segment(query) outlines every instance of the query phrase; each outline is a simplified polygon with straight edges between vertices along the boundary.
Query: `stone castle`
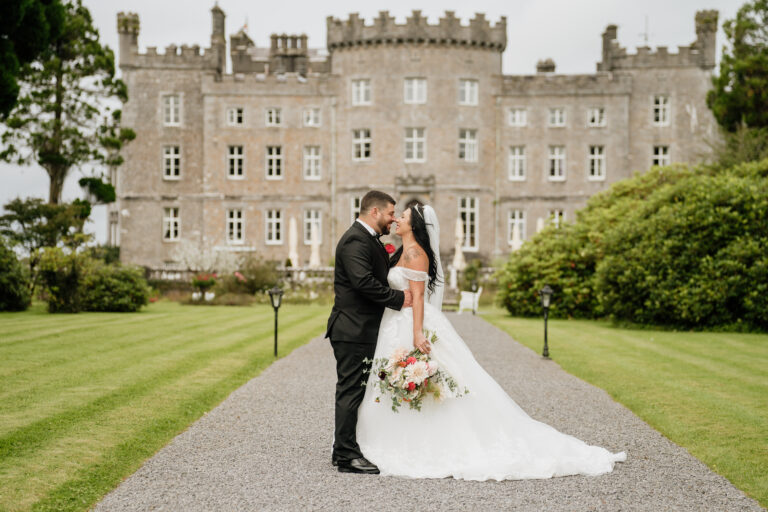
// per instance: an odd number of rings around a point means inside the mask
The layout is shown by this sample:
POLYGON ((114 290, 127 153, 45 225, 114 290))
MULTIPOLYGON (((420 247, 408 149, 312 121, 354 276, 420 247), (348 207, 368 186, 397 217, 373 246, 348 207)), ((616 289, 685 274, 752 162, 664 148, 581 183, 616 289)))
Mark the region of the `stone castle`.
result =
POLYGON ((507 43, 505 17, 492 24, 480 13, 465 24, 450 11, 433 25, 417 10, 401 25, 385 11, 369 25, 353 13, 346 21, 328 17, 326 49, 309 48, 305 35, 272 35, 269 47, 258 47, 243 29, 228 38, 232 73, 226 72, 225 12, 214 6, 210 47, 186 46, 138 51, 139 17, 132 13, 118 13, 119 64, 130 95, 123 111, 123 122, 136 130, 137 138, 125 149, 125 162, 113 176, 119 198, 109 211, 109 241, 120 245, 122 260, 162 270, 178 267, 173 250, 184 240, 203 250, 252 252, 283 262, 288 255, 290 231, 297 232, 299 266, 308 263, 313 236, 319 241, 323 266, 332 260, 335 243, 356 216, 361 196, 372 187, 392 194, 401 206, 415 199, 434 205, 442 224, 441 251, 446 262, 454 253, 456 219, 461 219, 464 255, 489 260, 508 253, 545 224, 571 220, 590 196, 650 165, 699 160, 707 151, 716 126, 704 100, 714 65, 718 11, 699 11, 695 17, 696 41, 671 53, 666 47, 641 47, 631 54, 618 44, 616 25, 608 26, 602 36, 602 59, 595 74, 558 75, 551 59, 541 60, 532 75, 503 75, 501 62, 507 43))

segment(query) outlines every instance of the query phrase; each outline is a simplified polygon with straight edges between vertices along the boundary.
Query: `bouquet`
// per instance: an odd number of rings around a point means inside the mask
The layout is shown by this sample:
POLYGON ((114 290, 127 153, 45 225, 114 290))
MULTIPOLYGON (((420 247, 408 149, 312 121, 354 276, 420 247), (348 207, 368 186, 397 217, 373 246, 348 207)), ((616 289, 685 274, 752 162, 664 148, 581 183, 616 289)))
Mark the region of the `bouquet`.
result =
MULTIPOLYGON (((370 380, 363 385, 378 386, 379 396, 376 397, 376 402, 380 402, 380 397, 390 395, 392 402, 392 410, 396 413, 403 402, 408 403, 411 409, 421 411, 422 401, 426 396, 431 395, 434 400, 441 401, 446 398, 459 397, 470 392, 465 388, 462 392, 452 377, 446 372, 440 369, 438 363, 415 348, 409 352, 406 348, 400 347, 393 352, 389 358, 366 359, 365 362, 372 364, 371 369, 367 371, 377 376, 378 380, 370 380)), ((433 344, 439 340, 435 333, 425 330, 425 336, 433 344)))

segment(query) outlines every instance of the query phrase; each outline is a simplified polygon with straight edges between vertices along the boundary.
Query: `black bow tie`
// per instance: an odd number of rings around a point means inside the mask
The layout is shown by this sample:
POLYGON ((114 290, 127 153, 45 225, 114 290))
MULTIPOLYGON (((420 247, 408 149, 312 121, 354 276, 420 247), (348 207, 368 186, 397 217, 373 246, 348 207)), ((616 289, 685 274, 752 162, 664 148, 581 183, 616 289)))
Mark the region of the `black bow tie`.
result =
POLYGON ((384 235, 381 233, 376 233, 372 236, 378 240, 384 235))

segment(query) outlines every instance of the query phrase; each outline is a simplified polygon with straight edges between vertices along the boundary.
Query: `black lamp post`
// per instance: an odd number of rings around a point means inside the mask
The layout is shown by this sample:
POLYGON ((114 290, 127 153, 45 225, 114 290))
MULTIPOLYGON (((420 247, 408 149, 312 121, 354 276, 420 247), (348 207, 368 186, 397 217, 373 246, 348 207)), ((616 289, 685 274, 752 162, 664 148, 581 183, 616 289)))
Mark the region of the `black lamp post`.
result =
POLYGON ((274 356, 277 357, 278 345, 278 310, 281 304, 282 297, 284 292, 276 284, 272 289, 268 290, 272 307, 273 307, 275 315, 274 332, 274 356))
POLYGON ((547 335, 547 328, 548 312, 550 305, 551 298, 553 291, 549 285, 545 285, 540 291, 541 299, 541 304, 543 308, 544 312, 544 345, 542 355, 544 358, 549 359, 549 355, 547 335))

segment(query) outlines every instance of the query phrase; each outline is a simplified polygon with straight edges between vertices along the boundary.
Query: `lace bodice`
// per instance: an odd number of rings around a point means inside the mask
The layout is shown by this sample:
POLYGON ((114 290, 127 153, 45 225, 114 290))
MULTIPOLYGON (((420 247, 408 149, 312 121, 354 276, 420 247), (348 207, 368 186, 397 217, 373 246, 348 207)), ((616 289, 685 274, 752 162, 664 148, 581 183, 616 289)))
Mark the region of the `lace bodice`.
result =
POLYGON ((395 266, 390 269, 388 275, 388 281, 390 288, 398 290, 405 290, 409 288, 409 281, 428 281, 428 274, 425 272, 409 269, 401 266, 395 266))

